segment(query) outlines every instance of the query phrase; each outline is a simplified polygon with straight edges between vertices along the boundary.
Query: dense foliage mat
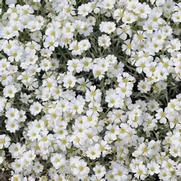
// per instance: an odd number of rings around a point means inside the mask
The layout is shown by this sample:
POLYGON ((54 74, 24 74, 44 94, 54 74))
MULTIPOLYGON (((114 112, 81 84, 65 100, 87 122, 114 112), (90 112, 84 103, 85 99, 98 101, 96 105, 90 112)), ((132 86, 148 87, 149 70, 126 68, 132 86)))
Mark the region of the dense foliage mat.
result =
POLYGON ((0 0, 0 180, 23 181, 136 181, 144 180, 149 181, 181 181, 181 43, 180 39, 181 33, 181 2, 172 0, 75 0, 0 0))

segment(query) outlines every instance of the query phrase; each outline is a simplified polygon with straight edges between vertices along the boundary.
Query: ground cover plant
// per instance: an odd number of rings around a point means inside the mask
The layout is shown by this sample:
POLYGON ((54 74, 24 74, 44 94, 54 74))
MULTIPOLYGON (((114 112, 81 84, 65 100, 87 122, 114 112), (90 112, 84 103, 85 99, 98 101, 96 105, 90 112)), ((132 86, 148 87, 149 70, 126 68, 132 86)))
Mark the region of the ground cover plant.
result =
POLYGON ((180 38, 181 34, 181 2, 174 0, 95 0, 90 1, 82 0, 0 0, 0 181, 8 180, 15 181, 132 181, 181 181, 181 54, 180 50, 181 46, 180 38))

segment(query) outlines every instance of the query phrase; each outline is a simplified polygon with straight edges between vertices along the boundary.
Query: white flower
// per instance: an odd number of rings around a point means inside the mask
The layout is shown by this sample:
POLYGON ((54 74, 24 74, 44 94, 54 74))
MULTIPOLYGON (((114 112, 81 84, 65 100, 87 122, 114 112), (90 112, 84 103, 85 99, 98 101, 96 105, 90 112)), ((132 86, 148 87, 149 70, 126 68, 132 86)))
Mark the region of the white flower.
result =
POLYGON ((13 98, 15 95, 17 91, 16 87, 13 85, 8 85, 4 88, 3 93, 5 97, 13 98))
POLYGON ((25 145, 22 145, 19 143, 14 144, 16 143, 12 143, 10 147, 9 146, 9 151, 11 154, 13 158, 20 158, 24 151, 25 153, 26 150, 25 145))
POLYGON ((109 36, 105 35, 101 35, 103 36, 98 37, 98 45, 104 48, 108 48, 111 44, 111 40, 109 36))
POLYGON ((19 111, 17 109, 13 108, 8 108, 6 112, 6 117, 10 120, 18 120, 19 118, 19 111))
POLYGON ((92 10, 91 4, 92 5, 91 3, 85 3, 87 4, 82 4, 82 5, 78 7, 78 14, 83 16, 87 16, 92 10))
POLYGON ((73 72, 74 71, 78 73, 80 73, 82 70, 83 66, 81 62, 79 61, 81 60, 75 59, 71 59, 73 60, 69 60, 67 63, 69 72, 73 72))
POLYGON ((0 114, 2 112, 5 106, 7 100, 3 97, 0 97, 0 114))
POLYGON ((105 175, 106 171, 105 167, 101 165, 96 165, 93 169, 97 178, 100 179, 105 175))
POLYGON ((115 0, 103 0, 101 3, 102 8, 109 9, 113 9, 114 6, 116 2, 115 0))
POLYGON ((126 181, 128 178, 128 173, 127 169, 120 165, 116 163, 113 163, 113 167, 112 165, 113 169, 112 172, 114 176, 115 179, 119 181, 126 181))
POLYGON ((167 120, 166 117, 166 113, 161 109, 157 109, 159 110, 155 110, 157 111, 156 118, 160 123, 166 124, 167 120))
POLYGON ((86 153, 87 157, 88 157, 93 160, 95 160, 95 159, 100 157, 101 153, 101 152, 100 148, 98 144, 97 144, 93 146, 88 148, 87 152, 86 153))
POLYGON ((149 170, 148 171, 150 175, 152 175, 156 173, 157 175, 160 171, 160 166, 155 162, 153 161, 149 163, 148 164, 147 166, 149 170))
POLYGON ((151 90, 151 86, 148 82, 144 81, 140 81, 138 85, 138 90, 139 88, 140 92, 145 93, 149 92, 151 90))
POLYGON ((41 103, 35 102, 30 106, 30 110, 31 114, 35 116, 36 115, 40 113, 42 109, 42 105, 40 104, 41 103))
POLYGON ((51 162, 55 168, 55 169, 59 169, 60 167, 65 166, 66 162, 66 161, 63 155, 61 154, 60 154, 56 153, 58 154, 53 154, 51 158, 51 162))
POLYGON ((3 134, 1 135, 0 136, 0 149, 4 148, 3 147, 7 148, 10 144, 10 140, 9 136, 8 136, 4 134, 3 134))
POLYGON ((105 33, 110 34, 115 31, 116 27, 115 23, 113 22, 101 22, 100 26, 99 24, 99 29, 100 31, 105 33))
POLYGON ((73 157, 71 158, 70 159, 70 167, 73 175, 74 175, 80 179, 81 177, 82 179, 85 178, 87 176, 90 170, 87 166, 87 163, 83 160, 78 157, 73 157))
POLYGON ((76 82, 76 78, 70 73, 66 74, 68 75, 65 75, 63 82, 64 80, 64 87, 69 88, 70 86, 70 88, 74 87, 76 82))
POLYGON ((18 174, 14 174, 11 178, 11 181, 21 181, 22 180, 22 176, 18 174))
POLYGON ((135 177, 140 179, 143 180, 146 178, 147 174, 147 169, 144 165, 140 165, 135 169, 137 169, 136 172, 135 177))
POLYGON ((7 120, 6 123, 6 128, 9 132, 14 133, 18 130, 19 130, 20 126, 19 128, 19 124, 17 120, 15 120, 9 119, 11 120, 7 120))
POLYGON ((172 18, 175 23, 180 23, 181 21, 181 12, 179 10, 177 13, 176 11, 173 15, 172 13, 172 18))

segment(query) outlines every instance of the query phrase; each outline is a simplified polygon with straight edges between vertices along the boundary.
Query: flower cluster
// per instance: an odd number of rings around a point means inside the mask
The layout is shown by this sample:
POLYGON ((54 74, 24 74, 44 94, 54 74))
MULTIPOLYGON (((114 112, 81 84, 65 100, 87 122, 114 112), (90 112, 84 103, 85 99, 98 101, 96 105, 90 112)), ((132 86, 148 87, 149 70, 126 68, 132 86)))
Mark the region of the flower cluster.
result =
POLYGON ((150 180, 177 181, 181 179, 181 46, 180 36, 181 32, 180 26, 181 20, 181 3, 175 0, 95 0, 90 1, 82 0, 0 0, 0 180, 5 178, 14 181, 101 181, 129 181, 150 180))

